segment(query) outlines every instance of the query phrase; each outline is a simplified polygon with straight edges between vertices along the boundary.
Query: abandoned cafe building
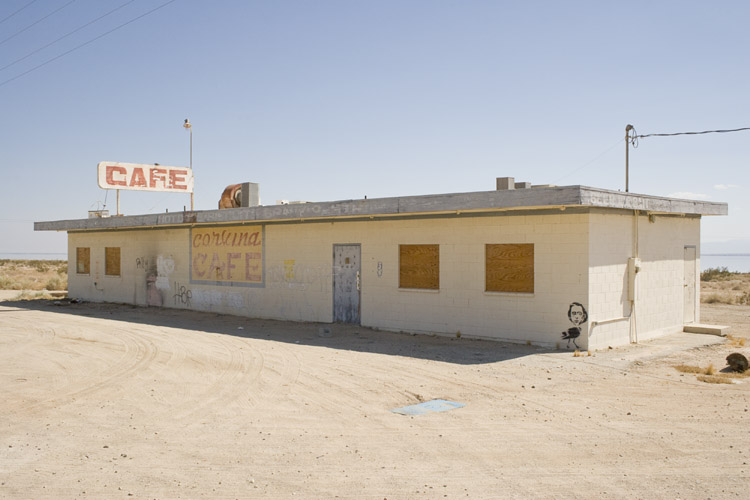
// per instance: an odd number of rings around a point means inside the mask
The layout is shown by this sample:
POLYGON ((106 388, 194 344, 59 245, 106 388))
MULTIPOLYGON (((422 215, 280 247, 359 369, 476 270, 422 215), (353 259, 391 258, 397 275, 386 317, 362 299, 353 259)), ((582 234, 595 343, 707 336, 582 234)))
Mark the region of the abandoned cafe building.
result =
POLYGON ((216 312, 257 318, 328 323, 341 322, 387 330, 523 342, 552 347, 593 350, 635 342, 675 332, 699 321, 700 218, 729 213, 725 203, 666 198, 580 186, 534 186, 499 177, 493 191, 259 206, 256 184, 246 183, 244 201, 238 208, 36 222, 35 230, 68 231, 69 296, 91 301, 216 312))

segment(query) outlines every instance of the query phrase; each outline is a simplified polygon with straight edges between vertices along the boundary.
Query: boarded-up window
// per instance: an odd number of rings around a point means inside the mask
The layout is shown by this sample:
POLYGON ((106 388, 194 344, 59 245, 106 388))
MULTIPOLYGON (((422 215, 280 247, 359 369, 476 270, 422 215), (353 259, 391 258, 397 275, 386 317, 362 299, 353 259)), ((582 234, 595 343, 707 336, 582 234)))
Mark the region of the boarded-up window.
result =
POLYGON ((485 273, 485 289, 489 292, 503 292, 534 293, 534 244, 486 244, 485 273))
POLYGON ((76 252, 76 274, 90 274, 90 248, 86 247, 77 247, 76 252))
POLYGON ((399 245, 399 288, 425 289, 439 290, 439 245, 399 245))
POLYGON ((120 276, 120 247, 105 247, 105 275, 114 276, 120 276))

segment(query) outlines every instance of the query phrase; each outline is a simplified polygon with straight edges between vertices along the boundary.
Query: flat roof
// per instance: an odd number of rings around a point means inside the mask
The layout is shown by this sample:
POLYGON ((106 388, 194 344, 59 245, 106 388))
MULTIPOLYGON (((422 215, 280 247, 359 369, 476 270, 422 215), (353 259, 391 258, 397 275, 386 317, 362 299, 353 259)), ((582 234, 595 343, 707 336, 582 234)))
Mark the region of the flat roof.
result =
POLYGON ((33 223, 35 230, 77 231, 151 227, 161 227, 203 224, 222 224, 242 222, 306 221, 357 218, 381 218, 399 216, 487 213, 520 210, 535 210, 559 208, 594 208, 644 211, 649 213, 683 215, 728 215, 727 203, 669 198, 578 186, 547 187, 460 193, 349 200, 249 207, 231 209, 195 211, 37 222, 33 223))

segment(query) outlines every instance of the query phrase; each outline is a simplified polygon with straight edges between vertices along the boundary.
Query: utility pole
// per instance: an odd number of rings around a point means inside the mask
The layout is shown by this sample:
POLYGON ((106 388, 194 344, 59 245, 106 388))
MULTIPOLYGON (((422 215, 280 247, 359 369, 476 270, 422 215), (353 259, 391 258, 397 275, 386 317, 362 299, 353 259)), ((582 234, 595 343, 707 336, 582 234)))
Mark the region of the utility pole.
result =
POLYGON ((625 129, 626 134, 625 137, 626 148, 625 161, 626 172, 625 173, 625 192, 629 192, 629 152, 630 136, 630 132, 635 128, 630 124, 628 124, 625 129))

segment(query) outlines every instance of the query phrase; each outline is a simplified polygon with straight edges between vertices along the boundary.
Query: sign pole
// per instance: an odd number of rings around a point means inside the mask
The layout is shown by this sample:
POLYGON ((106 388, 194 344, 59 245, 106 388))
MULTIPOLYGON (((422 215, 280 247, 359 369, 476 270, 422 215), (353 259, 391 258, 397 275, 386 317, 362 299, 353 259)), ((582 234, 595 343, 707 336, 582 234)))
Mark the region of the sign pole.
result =
POLYGON ((120 190, 132 190, 156 192, 190 193, 193 202, 193 189, 194 183, 191 169, 184 167, 178 167, 155 164, 136 164, 116 162, 99 162, 97 166, 98 186, 104 189, 116 190, 117 204, 117 215, 123 215, 120 211, 120 190))
MULTIPOLYGON (((189 131, 190 137, 190 169, 192 173, 192 156, 193 142, 192 125, 186 117, 183 126, 184 128, 189 131)), ((194 187, 190 194, 191 208, 191 212, 194 211, 194 187)))

